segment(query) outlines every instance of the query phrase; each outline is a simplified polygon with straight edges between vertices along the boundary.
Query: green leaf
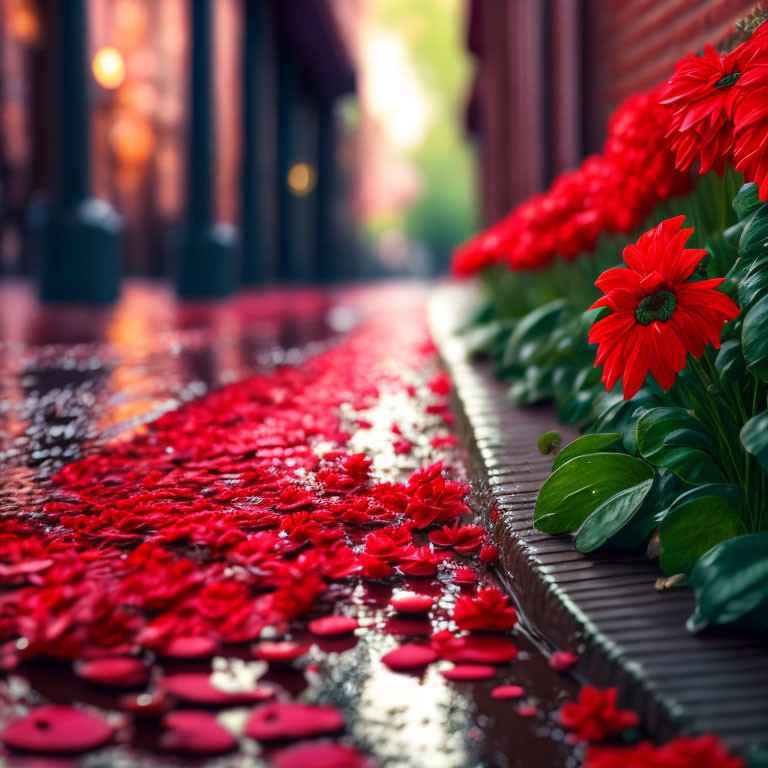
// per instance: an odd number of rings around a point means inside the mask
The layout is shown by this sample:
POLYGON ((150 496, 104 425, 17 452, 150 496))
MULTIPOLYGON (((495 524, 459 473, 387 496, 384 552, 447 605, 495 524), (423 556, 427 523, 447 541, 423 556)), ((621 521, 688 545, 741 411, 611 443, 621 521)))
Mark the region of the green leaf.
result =
POLYGON ((692 488, 677 496, 670 505, 669 509, 670 511, 693 500, 709 496, 716 496, 725 500, 730 508, 738 512, 742 509, 744 502, 744 493, 741 487, 737 485, 729 483, 707 483, 692 488))
POLYGON ((617 433, 608 433, 604 434, 591 434, 580 437, 570 443, 563 448, 555 459, 553 466, 553 471, 557 469, 569 460, 582 455, 604 451, 611 447, 618 451, 621 450, 620 442, 621 436, 617 433))
POLYGON ((638 453, 636 434, 636 428, 638 421, 646 412, 659 405, 659 400, 655 395, 647 390, 641 390, 635 397, 628 401, 619 398, 614 404, 604 410, 593 426, 593 431, 599 433, 607 433, 620 432, 626 452, 634 455, 638 453))
POLYGON ((540 452, 545 455, 554 453, 562 441, 561 435, 555 431, 548 431, 541 435, 537 443, 537 446, 540 452))
POLYGON ((766 331, 768 320, 768 294, 751 306, 743 320, 742 337, 743 350, 747 365, 753 374, 764 380, 768 379, 768 335, 766 331))
POLYGON ((749 420, 742 429, 740 434, 741 442, 746 450, 757 458, 764 470, 768 472, 768 411, 763 411, 749 420))
POLYGON ((721 347, 715 359, 715 368, 721 379, 728 381, 740 381, 746 374, 746 363, 743 356, 740 338, 732 338, 722 343, 721 347))
POLYGON ((737 622, 756 630, 768 629, 768 531, 732 538, 719 544, 703 555, 692 572, 691 579, 697 602, 697 609, 688 621, 688 628, 692 631, 698 631, 709 625, 723 625, 737 622))
POLYGON ((514 363, 525 363, 534 353, 538 342, 547 340, 549 336, 559 325, 566 303, 562 300, 557 300, 537 308, 520 319, 514 331, 510 337, 504 354, 503 365, 514 363))
POLYGON ((619 532, 632 518, 638 511, 646 498, 654 482, 652 478, 623 490, 609 498, 589 515, 579 529, 575 542, 576 548, 582 552, 591 552, 604 544, 610 538, 619 532))
POLYGON ((668 468, 686 482, 693 484, 700 484, 708 482, 725 482, 725 477, 712 457, 716 452, 709 435, 703 424, 691 413, 681 408, 654 408, 643 414, 637 423, 636 434, 639 451, 642 456, 655 466, 668 468))
POLYGON ((545 482, 538 496, 534 513, 534 524, 537 529, 550 534, 570 532, 577 530, 588 516, 608 499, 618 493, 653 478, 653 469, 646 461, 620 453, 591 453, 574 458, 559 467, 545 482))
POLYGON ((768 202, 759 207, 744 229, 739 242, 739 254, 741 257, 756 258, 766 253, 765 246, 768 237, 768 202))
POLYGON ((747 312, 755 302, 764 296, 768 291, 768 259, 764 257, 749 261, 739 277, 737 295, 739 305, 743 313, 747 312))
POLYGON ((660 550, 660 565, 667 575, 682 573, 689 575, 700 557, 718 543, 745 533, 746 531, 740 517, 721 496, 703 496, 675 506, 664 519, 659 530, 660 550))
POLYGON ((751 182, 743 185, 733 200, 732 206, 739 220, 742 221, 752 215, 762 204, 759 195, 759 191, 757 185, 751 182))

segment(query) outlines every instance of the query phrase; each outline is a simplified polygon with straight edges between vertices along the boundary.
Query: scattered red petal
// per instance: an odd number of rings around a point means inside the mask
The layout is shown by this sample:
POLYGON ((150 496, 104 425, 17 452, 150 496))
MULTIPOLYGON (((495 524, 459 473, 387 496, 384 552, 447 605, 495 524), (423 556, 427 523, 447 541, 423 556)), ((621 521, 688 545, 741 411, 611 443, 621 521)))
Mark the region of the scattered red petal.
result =
POLYGON ((521 686, 515 685, 502 685, 493 689, 491 693, 492 698, 497 699, 517 698, 522 696, 524 694, 524 690, 521 686))
POLYGON ((12 749, 52 754, 73 754, 98 748, 110 742, 114 734, 112 726, 101 718, 77 708, 65 706, 42 706, 32 710, 25 716, 11 722, 2 733, 2 741, 12 749))
POLYGON ((318 636, 332 636, 350 633, 357 629, 359 625, 358 620, 352 617, 332 615, 319 618, 309 622, 309 631, 318 636))
POLYGON ((497 562, 499 554, 499 549, 494 545, 490 544, 486 544, 481 547, 480 554, 480 558, 486 565, 491 565, 497 562))
POLYGON ((420 668, 424 667, 438 659, 438 655, 433 649, 428 646, 416 644, 405 644, 385 654, 381 660, 385 665, 394 670, 404 670, 420 668))
POLYGON ((273 697, 275 692, 270 689, 257 687, 247 690, 228 691, 214 686, 209 673, 192 673, 174 674, 166 677, 163 684, 165 691, 183 701, 197 705, 212 706, 229 706, 259 702, 273 697))
POLYGON ((554 651, 549 658, 549 664, 551 668, 557 671, 565 671, 575 664, 580 659, 577 654, 567 651, 554 651))
POLYGON ((517 622, 516 610, 508 604, 510 599, 495 587, 487 587, 479 591, 477 597, 461 596, 456 600, 453 617, 459 629, 470 630, 481 630, 494 631, 511 629, 517 622))
POLYGON ((489 679, 497 673, 495 667, 489 665, 473 664, 458 664, 449 669, 441 670, 441 673, 446 679, 454 681, 474 680, 489 679))
POLYGON ((180 711, 167 714, 162 721, 167 730, 161 737, 161 744, 164 749, 188 754, 207 755, 220 754, 234 750, 237 746, 237 742, 233 735, 218 723, 215 716, 211 713, 198 711, 180 711))
POLYGON ((159 654, 167 658, 188 659, 209 658, 217 653, 219 647, 217 642, 213 638, 202 636, 181 636, 172 638, 159 649, 159 654))
POLYGON ((434 604, 434 600, 431 596, 412 592, 403 591, 395 594, 390 600, 390 604, 397 612, 407 614, 423 614, 431 610, 434 604))
POLYGON ((538 709, 535 705, 525 704, 520 704, 515 708, 516 713, 521 717, 525 718, 529 718, 534 716, 538 713, 538 709))
POLYGON ((299 658, 309 652, 311 646, 301 645, 292 641, 281 641, 277 642, 263 641, 252 647, 252 651, 255 658, 274 663, 289 663, 299 658))
POLYGON ((121 688, 129 688, 144 685, 149 677, 149 670, 146 664, 140 659, 133 657, 107 657, 75 663, 75 673, 82 679, 99 686, 121 688))
POLYGON ((245 735, 260 741, 307 738, 334 733, 343 729, 345 722, 342 713, 333 706, 318 706, 287 702, 276 702, 259 708, 253 712, 245 726, 245 735))
POLYGON ((518 654, 518 647, 508 638, 502 635, 471 635, 467 636, 454 638, 440 654, 443 659, 457 663, 500 664, 508 662, 516 658, 518 654))
POLYGON ((319 742, 315 743, 299 744, 280 751, 275 756, 272 762, 273 768, 375 768, 375 761, 350 747, 329 742, 319 742))

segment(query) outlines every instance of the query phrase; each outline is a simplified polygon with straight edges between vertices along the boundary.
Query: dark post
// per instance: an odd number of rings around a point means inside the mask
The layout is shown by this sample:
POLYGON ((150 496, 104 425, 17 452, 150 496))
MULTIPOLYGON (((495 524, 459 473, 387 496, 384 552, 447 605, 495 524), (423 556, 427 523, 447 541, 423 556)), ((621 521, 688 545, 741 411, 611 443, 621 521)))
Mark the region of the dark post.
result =
POLYGON ((336 144, 333 104, 320 102, 317 117, 317 185, 315 190, 316 208, 316 246, 317 250, 316 261, 316 273, 319 281, 328 282, 339 276, 335 274, 334 265, 338 262, 335 219, 335 191, 336 187, 335 170, 336 165, 335 156, 336 144))
POLYGON ((58 4, 59 22, 56 27, 57 65, 53 76, 57 78, 56 92, 58 96, 54 118, 54 139, 57 164, 51 206, 38 206, 33 215, 33 226, 40 232, 41 258, 41 295, 44 301, 79 301, 106 302, 114 300, 119 293, 121 230, 121 219, 109 203, 91 197, 90 170, 90 120, 88 90, 87 29, 86 0, 61 0, 58 4))
POLYGON ((247 284, 261 284, 270 278, 270 264, 266 263, 264 240, 265 227, 263 199, 264 191, 264 171, 261 167, 262 121, 265 117, 261 114, 264 104, 263 50, 267 41, 269 4, 264 0, 245 0, 245 38, 243 56, 243 93, 242 104, 243 126, 243 150, 241 187, 242 271, 243 282, 247 284))
POLYGON ((186 222, 182 234, 177 284, 179 296, 191 298, 225 297, 234 290, 237 280, 237 237, 233 226, 214 222, 214 194, 215 182, 213 149, 214 143, 212 28, 212 0, 191 0, 192 33, 191 42, 191 107, 188 163, 187 206, 186 222))
POLYGON ((298 159, 296 114, 300 87, 298 65, 288 47, 281 44, 278 50, 278 240, 278 277, 282 280, 296 280, 299 276, 298 261, 299 240, 294 215, 294 199, 287 181, 290 168, 298 159))

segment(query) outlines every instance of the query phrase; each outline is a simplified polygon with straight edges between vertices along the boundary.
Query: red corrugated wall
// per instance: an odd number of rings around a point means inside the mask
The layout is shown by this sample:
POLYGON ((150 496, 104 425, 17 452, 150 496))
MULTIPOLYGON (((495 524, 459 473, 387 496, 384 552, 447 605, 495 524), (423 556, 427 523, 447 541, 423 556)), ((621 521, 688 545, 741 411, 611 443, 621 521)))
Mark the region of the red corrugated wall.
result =
POLYGON ((628 94, 650 88, 672 73, 675 62, 690 51, 701 51, 706 42, 719 46, 733 34, 736 23, 757 6, 756 0, 471 0, 470 49, 479 57, 472 121, 480 149, 483 203, 487 222, 495 221, 526 196, 545 188, 557 173, 575 166, 586 153, 600 150, 609 113, 628 94))

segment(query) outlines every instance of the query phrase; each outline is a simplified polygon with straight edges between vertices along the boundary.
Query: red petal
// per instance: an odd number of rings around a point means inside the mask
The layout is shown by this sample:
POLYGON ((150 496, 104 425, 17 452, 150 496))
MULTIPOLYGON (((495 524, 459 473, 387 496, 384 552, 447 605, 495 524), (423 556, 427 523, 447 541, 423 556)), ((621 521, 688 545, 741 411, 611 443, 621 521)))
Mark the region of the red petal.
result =
POLYGON ((66 706, 43 706, 32 710, 25 716, 10 723, 2 733, 2 739, 6 746, 14 749, 55 754, 68 754, 82 752, 100 747, 111 741, 114 733, 112 726, 102 719, 82 710, 66 706))
POLYGON ((332 615, 316 619, 310 622, 308 626, 310 632, 319 636, 330 636, 349 633, 354 631, 359 625, 358 620, 352 617, 332 615))
POLYGON ((524 690, 521 686, 515 685, 502 685, 493 689, 491 693, 492 698, 497 699, 518 698, 524 694, 524 690))
POLYGON ((275 642, 265 641, 253 646, 252 651, 255 658, 274 663, 286 663, 294 661, 309 652, 310 646, 301 645, 291 641, 285 641, 275 642))
POLYGON ((465 637, 456 638, 449 648, 440 655, 443 659, 458 663, 501 664, 512 660, 518 656, 518 648, 508 637, 492 635, 470 635, 465 637))
POLYGON ((84 662, 80 662, 75 665, 75 673, 81 678, 96 685, 108 687, 124 687, 128 688, 145 685, 150 674, 148 668, 142 660, 132 657, 107 657, 84 662))
POLYGON ((317 706, 286 702, 276 702, 259 708, 250 717, 245 727, 246 735, 260 741, 304 738, 334 733, 343 729, 345 723, 343 715, 333 706, 317 706))
POLYGON ((438 659, 438 655, 433 649, 428 646, 416 644, 405 644, 384 655, 381 660, 384 664, 394 670, 403 670, 420 668, 424 667, 438 659))
POLYGON ((219 724, 214 715, 206 712, 194 711, 180 711, 166 715, 163 722, 168 731, 161 736, 161 744, 164 749, 192 754, 209 755, 222 753, 231 751, 237 747, 237 742, 233 735, 219 724))
POLYGON ((166 692, 186 702, 199 705, 214 706, 223 706, 259 702, 274 696, 274 691, 267 688, 254 688, 249 690, 227 691, 214 686, 209 673, 178 673, 165 678, 163 685, 166 692))
POLYGON ((578 655, 567 651, 556 651, 549 656, 549 664, 551 668, 557 671, 563 671, 571 667, 578 661, 579 657, 578 655))
POLYGON ((374 768, 375 762, 364 755, 349 747, 329 742, 317 742, 319 743, 301 744, 288 748, 277 753, 272 762, 273 768, 374 768))
POLYGON ((192 636, 190 637, 183 636, 170 639, 159 651, 160 655, 170 658, 185 659, 208 658, 216 654, 218 650, 218 645, 216 641, 209 637, 201 636, 192 636))
POLYGON ((488 679, 492 677, 496 674, 496 670, 493 666, 476 664, 458 664, 452 668, 440 671, 446 679, 454 681, 488 679))
POLYGON ((411 614, 423 614, 428 612, 433 606, 434 602, 432 596, 411 592, 404 591, 396 594, 390 599, 390 604, 394 609, 400 613, 411 614))

